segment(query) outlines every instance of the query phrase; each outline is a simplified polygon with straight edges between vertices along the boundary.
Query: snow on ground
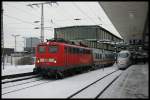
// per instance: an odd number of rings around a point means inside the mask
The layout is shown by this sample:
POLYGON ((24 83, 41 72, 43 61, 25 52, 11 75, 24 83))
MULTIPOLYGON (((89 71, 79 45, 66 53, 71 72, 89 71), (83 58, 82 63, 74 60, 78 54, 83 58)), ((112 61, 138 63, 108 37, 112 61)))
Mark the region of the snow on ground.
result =
POLYGON ((149 97, 148 92, 149 87, 148 82, 149 75, 148 68, 148 64, 143 65, 141 64, 137 65, 133 65, 130 67, 125 71, 123 73, 121 76, 121 77, 118 78, 115 83, 113 83, 111 87, 105 92, 104 93, 100 98, 147 98, 149 97))
POLYGON ((114 73, 109 76, 108 76, 101 80, 97 82, 88 88, 84 90, 80 93, 72 97, 75 98, 93 98, 93 99, 103 90, 104 90, 105 87, 109 85, 107 84, 110 84, 116 77, 117 76, 121 73, 123 72, 120 70, 114 73))
MULTIPOLYGON (((49 83, 44 83, 46 84, 39 85, 15 92, 3 95, 2 94, 2 98, 66 98, 75 92, 80 89, 101 77, 117 69, 115 65, 112 67, 104 68, 104 70, 102 69, 97 70, 86 73, 81 74, 73 76, 71 76, 61 80, 56 80, 52 81, 51 79, 48 79, 49 83)), ((148 92, 148 68, 148 64, 143 65, 141 64, 137 65, 134 65, 130 66, 127 70, 123 71, 122 75, 116 80, 108 90, 104 92, 100 98, 147 98, 149 97, 148 92)), ((21 73, 32 71, 34 67, 34 65, 25 65, 23 66, 7 66, 4 71, 3 69, 3 74, 4 76, 4 72, 8 74, 21 73)))
POLYGON ((56 80, 52 81, 51 79, 48 79, 49 83, 47 83, 39 85, 33 87, 27 88, 23 90, 17 91, 15 92, 2 95, 2 98, 66 98, 68 97, 75 92, 84 87, 87 85, 91 84, 94 81, 107 74, 116 70, 116 67, 112 66, 113 67, 104 68, 104 71, 103 69, 99 69, 94 71, 89 71, 91 72, 76 75, 65 78, 61 80, 56 80))
MULTIPOLYGON (((33 68, 35 67, 35 65, 12 65, 8 63, 4 65, 4 69, 3 68, 1 68, 2 70, 1 70, 2 76, 5 76, 5 75, 19 74, 19 73, 27 73, 27 72, 33 72, 33 68)), ((2 66, 1 67, 2 67, 2 66)))

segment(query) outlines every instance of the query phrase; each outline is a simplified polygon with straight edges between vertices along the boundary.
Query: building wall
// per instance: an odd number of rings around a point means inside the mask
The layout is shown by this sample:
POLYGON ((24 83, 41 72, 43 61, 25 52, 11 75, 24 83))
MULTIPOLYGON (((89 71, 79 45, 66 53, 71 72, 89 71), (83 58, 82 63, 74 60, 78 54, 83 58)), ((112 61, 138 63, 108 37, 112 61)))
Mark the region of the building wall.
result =
POLYGON ((35 54, 35 47, 40 43, 40 39, 35 37, 29 37, 31 38, 26 38, 26 48, 25 46, 24 51, 27 51, 29 53, 35 54))
POLYGON ((106 40, 118 42, 123 40, 119 38, 114 35, 108 31, 101 27, 99 26, 93 25, 91 26, 73 26, 69 27, 55 28, 54 31, 54 37, 57 38, 62 38, 66 40, 68 40, 79 41, 83 43, 89 47, 94 48, 105 49, 110 50, 114 50, 113 46, 105 43, 101 44, 103 43, 97 43, 98 40, 106 40))
POLYGON ((8 56, 12 54, 10 53, 14 53, 14 49, 12 48, 2 48, 2 49, 4 52, 3 51, 4 55, 8 55, 8 56))
POLYGON ((36 47, 38 43, 39 44, 40 43, 40 39, 33 37, 29 37, 31 38, 26 38, 26 47, 31 47, 29 48, 33 47, 36 47))
POLYGON ((78 40, 87 39, 91 39, 96 38, 96 30, 95 32, 96 28, 94 27, 90 27, 92 28, 87 27, 83 27, 75 26, 73 27, 69 27, 59 28, 55 28, 55 38, 62 38, 66 40, 78 40))
POLYGON ((73 26, 69 27, 55 28, 54 30, 55 38, 62 38, 66 40, 77 40, 92 39, 98 39, 96 40, 103 39, 107 39, 113 41, 118 41, 122 40, 120 39, 108 31, 104 29, 99 26, 93 25, 95 26, 73 26))

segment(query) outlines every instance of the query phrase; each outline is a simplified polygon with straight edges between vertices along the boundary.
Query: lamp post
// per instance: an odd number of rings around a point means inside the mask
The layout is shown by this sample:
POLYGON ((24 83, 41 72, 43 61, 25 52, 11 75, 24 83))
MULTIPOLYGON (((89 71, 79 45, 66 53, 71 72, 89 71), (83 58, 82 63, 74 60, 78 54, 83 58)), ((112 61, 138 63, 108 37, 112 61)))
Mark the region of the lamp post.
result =
MULTIPOLYGON (((26 38, 27 37, 22 37, 24 40, 24 48, 27 48, 26 47, 26 40, 25 42, 26 38)), ((24 50, 25 50, 26 49, 24 49, 24 50)))
MULTIPOLYGON (((40 4, 41 7, 41 42, 44 42, 44 5, 47 4, 51 5, 52 7, 52 3, 56 3, 58 6, 58 3, 54 1, 55 2, 49 1, 51 2, 38 3, 29 4, 26 6, 30 6, 32 9, 34 5, 38 7, 39 7, 40 4)), ((36 22, 35 21, 35 23, 36 23, 36 22)))
MULTIPOLYGON (((16 51, 16 37, 21 35, 16 35, 12 34, 12 35, 15 39, 15 53, 16 51)), ((15 65, 16 67, 16 64, 15 65)))
POLYGON ((1 39, 2 52, 2 63, 1 63, 3 67, 4 70, 4 61, 5 63, 4 59, 5 61, 4 54, 4 39, 3 26, 3 5, 2 3, 1 16, 1 22, 2 20, 1 25, 1 37, 2 41, 1 39))
POLYGON ((15 53, 16 51, 16 37, 21 35, 16 35, 12 34, 12 35, 15 39, 15 53))

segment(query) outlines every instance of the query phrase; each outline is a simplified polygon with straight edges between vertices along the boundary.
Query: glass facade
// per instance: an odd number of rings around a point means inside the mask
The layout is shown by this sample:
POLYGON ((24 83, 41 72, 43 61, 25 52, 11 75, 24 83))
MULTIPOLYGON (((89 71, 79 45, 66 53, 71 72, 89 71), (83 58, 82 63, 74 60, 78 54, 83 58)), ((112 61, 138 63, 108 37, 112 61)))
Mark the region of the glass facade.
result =
POLYGON ((104 46, 104 49, 108 49, 113 50, 112 46, 111 46, 107 44, 96 43, 96 40, 102 40, 106 39, 110 41, 117 41, 115 42, 119 41, 117 42, 121 41, 121 39, 115 36, 111 33, 103 28, 99 26, 93 25, 89 26, 75 26, 65 27, 59 28, 55 28, 54 32, 55 36, 55 38, 62 38, 66 40, 83 40, 81 41, 85 43, 84 44, 90 47, 95 48, 103 48, 104 46))

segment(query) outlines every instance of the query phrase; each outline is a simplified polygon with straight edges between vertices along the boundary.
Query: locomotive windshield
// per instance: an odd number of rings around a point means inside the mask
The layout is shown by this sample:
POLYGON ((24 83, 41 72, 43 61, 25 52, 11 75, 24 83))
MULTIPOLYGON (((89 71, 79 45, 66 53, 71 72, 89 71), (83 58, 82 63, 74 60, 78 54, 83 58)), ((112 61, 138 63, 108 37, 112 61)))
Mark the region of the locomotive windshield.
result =
POLYGON ((127 53, 120 53, 118 56, 118 57, 125 58, 129 56, 129 54, 127 53))
POLYGON ((49 52, 52 53, 56 53, 58 50, 58 46, 54 45, 53 46, 49 46, 49 52))
POLYGON ((38 48, 38 52, 41 53, 45 53, 46 49, 45 46, 39 46, 38 48))

